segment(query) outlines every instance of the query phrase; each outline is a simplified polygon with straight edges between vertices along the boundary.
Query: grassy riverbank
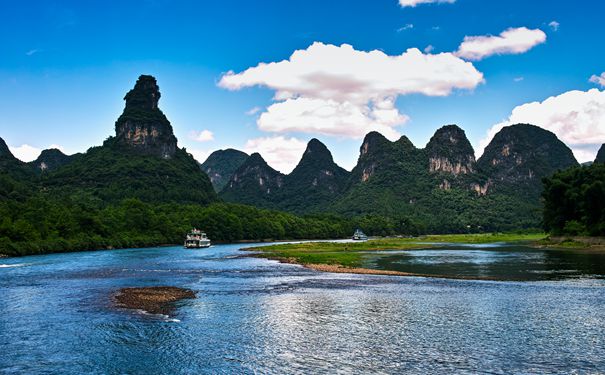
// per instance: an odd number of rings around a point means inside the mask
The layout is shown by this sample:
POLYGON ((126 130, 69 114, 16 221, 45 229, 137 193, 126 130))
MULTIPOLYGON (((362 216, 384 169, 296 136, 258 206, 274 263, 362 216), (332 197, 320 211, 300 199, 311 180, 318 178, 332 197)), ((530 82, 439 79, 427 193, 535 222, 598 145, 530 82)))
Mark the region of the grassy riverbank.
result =
MULTIPOLYGON (((318 265, 329 265, 338 267, 342 272, 343 268, 361 268, 363 252, 372 251, 405 250, 430 248, 435 243, 470 243, 475 244, 499 242, 533 242, 545 239, 547 235, 543 233, 523 234, 505 234, 495 233, 492 234, 431 235, 411 238, 383 238, 360 242, 315 242, 272 245, 247 249, 261 252, 258 256, 265 258, 279 260, 283 262, 301 264, 315 269, 326 270, 325 267, 318 267, 318 265)), ((356 273, 362 273, 353 270, 356 273)))

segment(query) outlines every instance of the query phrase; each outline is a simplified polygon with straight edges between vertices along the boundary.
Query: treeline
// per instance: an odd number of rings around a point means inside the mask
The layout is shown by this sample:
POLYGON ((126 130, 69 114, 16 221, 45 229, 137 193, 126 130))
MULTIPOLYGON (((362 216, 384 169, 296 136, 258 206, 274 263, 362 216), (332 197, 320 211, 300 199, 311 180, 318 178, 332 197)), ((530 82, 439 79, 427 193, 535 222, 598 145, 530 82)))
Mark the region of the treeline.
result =
POLYGON ((555 235, 576 235, 605 236, 605 164, 597 163, 590 166, 576 167, 555 173, 552 177, 543 179, 544 189, 543 193, 544 203, 543 217, 545 229, 555 235))
POLYGON ((369 235, 418 234, 418 228, 408 221, 369 215, 351 219, 333 215, 318 215, 302 217, 277 211, 266 210, 237 204, 215 203, 207 206, 197 205, 145 203, 137 199, 125 199, 117 204, 107 205, 92 195, 74 195, 69 198, 54 199, 42 193, 22 201, 6 200, 0 201, 0 253, 8 255, 23 255, 99 249, 155 246, 165 244, 180 244, 191 227, 203 228, 212 240, 218 242, 229 242, 247 240, 323 239, 349 237, 357 227, 362 227, 369 235))

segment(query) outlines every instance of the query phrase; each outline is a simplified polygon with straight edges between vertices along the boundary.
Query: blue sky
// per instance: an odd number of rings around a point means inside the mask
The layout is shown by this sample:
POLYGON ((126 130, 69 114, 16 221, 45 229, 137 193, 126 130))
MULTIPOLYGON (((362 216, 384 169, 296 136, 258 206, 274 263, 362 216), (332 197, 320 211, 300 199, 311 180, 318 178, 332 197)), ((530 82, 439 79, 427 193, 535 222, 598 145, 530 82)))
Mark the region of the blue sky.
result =
POLYGON ((439 126, 454 123, 462 127, 475 147, 485 143, 489 133, 509 123, 529 119, 554 132, 570 146, 580 161, 592 159, 599 144, 605 142, 605 98, 599 77, 605 70, 602 18, 605 2, 595 1, 507 1, 463 0, 403 7, 397 0, 371 1, 267 1, 199 2, 154 0, 135 2, 79 1, 1 2, 0 23, 0 135, 20 158, 31 160, 39 150, 55 144, 69 153, 84 151, 114 133, 114 123, 123 108, 123 97, 142 73, 156 76, 162 92, 160 106, 171 121, 180 144, 202 161, 210 151, 227 147, 258 151, 274 166, 286 172, 294 166, 309 138, 316 137, 328 145, 338 163, 350 169, 357 160, 361 133, 378 128, 391 133, 391 138, 403 133, 421 148, 439 126), (448 53, 448 62, 435 62, 435 69, 453 67, 452 75, 481 73, 483 82, 467 77, 448 87, 449 93, 436 95, 429 88, 443 86, 449 77, 433 78, 431 71, 420 72, 401 61, 394 72, 372 72, 412 48, 418 48, 423 58, 448 53), (295 50, 301 50, 320 77, 327 77, 319 90, 309 89, 303 73, 307 66, 289 64, 285 72, 266 71, 267 78, 242 74, 250 67, 289 59, 295 50), (489 52, 501 32, 524 28, 543 38, 520 53, 512 53, 513 45, 489 52), (324 52, 309 48, 316 41, 341 56, 346 43, 361 61, 350 66, 343 53, 342 69, 330 67, 324 52), (320 126, 313 123, 319 118, 314 107, 297 113, 290 104, 302 105, 305 100, 339 108, 334 117, 345 116, 337 124, 332 117, 320 126), (482 36, 486 55, 476 58, 462 52, 461 44, 467 36, 482 36), (342 96, 338 89, 360 83, 357 78, 365 75, 361 99, 356 88, 342 96), (226 87, 221 81, 229 70, 239 80, 236 86, 226 87), (384 54, 364 65, 367 52, 376 50, 384 54), (342 112, 360 114, 347 132, 349 118, 342 112), (293 89, 289 98, 274 98, 286 87, 293 89), (380 118, 371 110, 384 109, 380 118), (420 87, 410 87, 410 82, 419 82, 420 87), (515 108, 531 102, 540 102, 526 107, 515 108), (387 84, 394 87, 377 90, 387 84))

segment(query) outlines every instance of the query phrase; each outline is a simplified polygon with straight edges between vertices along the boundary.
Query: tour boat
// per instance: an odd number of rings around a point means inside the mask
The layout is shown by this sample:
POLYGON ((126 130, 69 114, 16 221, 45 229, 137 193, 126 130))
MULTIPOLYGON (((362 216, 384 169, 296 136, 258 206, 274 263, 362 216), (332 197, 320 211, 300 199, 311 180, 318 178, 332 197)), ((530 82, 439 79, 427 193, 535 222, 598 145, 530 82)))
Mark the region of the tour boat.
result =
POLYGON ((353 240, 367 240, 368 238, 360 229, 356 229, 353 236, 352 237, 353 240))
POLYGON ((193 230, 186 235, 186 238, 184 243, 184 247, 189 249, 190 248, 207 248, 211 246, 211 241, 203 231, 194 228, 193 230))

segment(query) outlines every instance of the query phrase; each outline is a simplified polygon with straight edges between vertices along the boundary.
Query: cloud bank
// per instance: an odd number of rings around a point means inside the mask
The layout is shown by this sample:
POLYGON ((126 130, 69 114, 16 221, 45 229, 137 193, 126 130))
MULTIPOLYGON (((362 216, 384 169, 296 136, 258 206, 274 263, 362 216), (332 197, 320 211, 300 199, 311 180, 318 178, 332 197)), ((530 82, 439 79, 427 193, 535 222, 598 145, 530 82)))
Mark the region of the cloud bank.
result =
POLYGON ((533 47, 546 41, 546 35, 542 30, 536 29, 529 29, 524 26, 519 28, 510 28, 504 31, 497 36, 466 36, 456 52, 456 55, 467 60, 480 60, 492 55, 511 54, 520 54, 526 52, 533 47))
POLYGON ((349 44, 338 46, 316 42, 304 50, 296 50, 289 59, 278 62, 263 63, 239 73, 229 72, 220 79, 219 86, 231 90, 239 90, 246 87, 263 86, 275 90, 274 102, 258 119, 259 130, 273 132, 296 132, 318 134, 348 138, 361 138, 372 130, 382 131, 387 137, 396 138, 399 134, 395 128, 407 122, 407 116, 400 113, 395 106, 397 96, 411 94, 422 94, 430 96, 446 96, 456 89, 473 89, 483 81, 483 76, 471 63, 466 62, 450 53, 424 54, 416 48, 410 49, 400 55, 391 56, 377 50, 368 52, 356 50, 349 44))

